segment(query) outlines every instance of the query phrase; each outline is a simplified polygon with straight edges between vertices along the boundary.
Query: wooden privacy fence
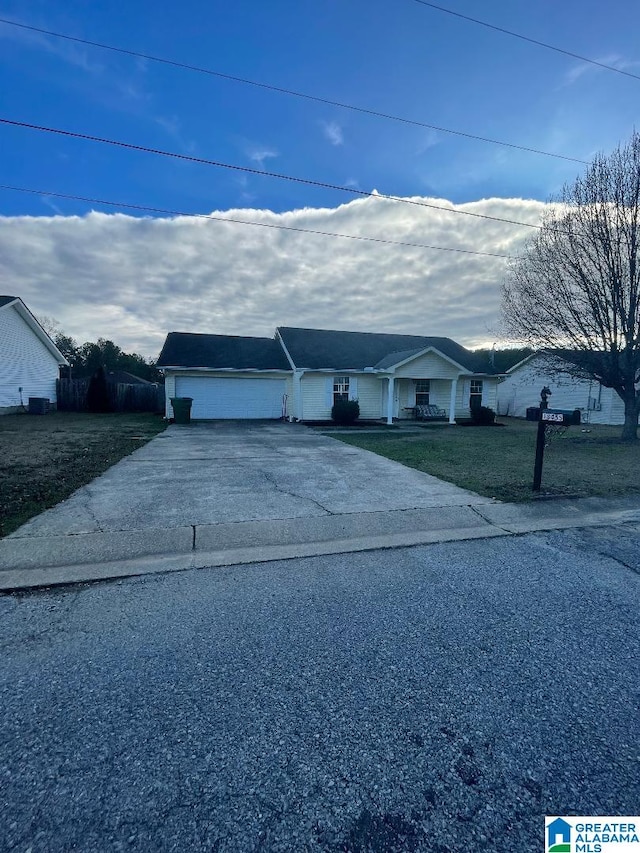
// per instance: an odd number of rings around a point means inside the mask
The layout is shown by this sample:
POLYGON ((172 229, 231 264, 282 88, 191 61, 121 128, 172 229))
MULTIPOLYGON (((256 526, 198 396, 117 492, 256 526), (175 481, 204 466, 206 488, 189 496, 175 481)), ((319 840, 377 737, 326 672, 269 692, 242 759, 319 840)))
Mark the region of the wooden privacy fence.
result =
MULTIPOLYGON (((163 412, 165 408, 165 394, 163 385, 151 384, 120 384, 108 383, 107 388, 111 410, 117 412, 163 412)), ((61 411, 87 411, 87 393, 90 379, 57 379, 57 408, 61 411)))

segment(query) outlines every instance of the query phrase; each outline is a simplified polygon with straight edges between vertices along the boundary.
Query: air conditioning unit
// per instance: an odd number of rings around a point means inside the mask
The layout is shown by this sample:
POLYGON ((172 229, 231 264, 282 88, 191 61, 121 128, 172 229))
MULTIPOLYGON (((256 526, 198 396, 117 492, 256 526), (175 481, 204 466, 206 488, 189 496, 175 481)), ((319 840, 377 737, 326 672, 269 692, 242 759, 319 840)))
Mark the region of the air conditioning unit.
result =
POLYGON ((50 410, 50 402, 48 398, 43 398, 29 397, 28 400, 29 404, 28 409, 29 414, 42 415, 47 414, 50 410))
POLYGON ((593 397, 589 397, 588 404, 588 409, 592 411, 601 411, 602 406, 600 401, 593 397))

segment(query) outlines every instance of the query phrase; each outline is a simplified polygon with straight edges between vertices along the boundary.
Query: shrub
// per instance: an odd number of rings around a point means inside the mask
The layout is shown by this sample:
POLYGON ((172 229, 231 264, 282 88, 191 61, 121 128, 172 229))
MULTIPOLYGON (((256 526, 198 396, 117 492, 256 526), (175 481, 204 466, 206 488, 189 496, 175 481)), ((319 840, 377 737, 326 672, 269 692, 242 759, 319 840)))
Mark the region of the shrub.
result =
POLYGON ((332 419, 335 423, 345 425, 352 424, 356 421, 360 414, 359 404, 357 400, 337 400, 333 406, 331 412, 332 419))
POLYGON ((481 425, 489 425, 495 423, 495 412, 492 408, 483 406, 471 408, 471 416, 473 423, 481 425))

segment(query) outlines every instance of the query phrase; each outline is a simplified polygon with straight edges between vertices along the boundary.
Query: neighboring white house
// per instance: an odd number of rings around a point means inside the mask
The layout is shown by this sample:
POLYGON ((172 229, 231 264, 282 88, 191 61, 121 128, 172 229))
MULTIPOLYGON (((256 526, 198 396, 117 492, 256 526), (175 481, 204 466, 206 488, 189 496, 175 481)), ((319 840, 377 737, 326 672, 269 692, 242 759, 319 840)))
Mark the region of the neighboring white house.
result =
POLYGON ((20 298, 12 296, 0 296, 0 414, 15 412, 28 405, 29 397, 48 398, 52 405, 56 405, 56 381, 59 375, 59 367, 69 364, 20 298))
POLYGON ((624 423, 624 402, 614 390, 603 386, 595 379, 577 378, 560 369, 563 363, 570 367, 566 360, 555 359, 556 368, 550 369, 549 356, 544 353, 534 353, 512 367, 498 387, 498 414, 516 417, 526 417, 526 409, 540 405, 540 391, 545 385, 552 391, 548 407, 569 410, 581 409, 582 421, 597 424, 619 425, 624 423))
POLYGON ((302 421, 321 421, 330 419, 332 406, 337 399, 358 399, 361 419, 411 419, 416 405, 435 405, 444 410, 450 423, 469 416, 471 407, 477 404, 496 408, 498 376, 489 363, 448 338, 321 330, 279 327, 273 339, 171 332, 168 336, 156 365, 165 372, 166 416, 172 417, 171 397, 193 397, 192 418, 203 419, 288 417, 302 421))

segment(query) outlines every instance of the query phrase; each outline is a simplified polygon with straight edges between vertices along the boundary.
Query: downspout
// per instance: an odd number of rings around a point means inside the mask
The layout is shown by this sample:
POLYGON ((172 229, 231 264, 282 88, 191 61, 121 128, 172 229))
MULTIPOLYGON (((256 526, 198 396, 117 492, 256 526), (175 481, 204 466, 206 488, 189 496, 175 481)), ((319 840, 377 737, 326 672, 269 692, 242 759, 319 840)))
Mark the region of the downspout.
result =
POLYGON ((293 372, 294 415, 289 420, 294 420, 302 421, 303 415, 303 409, 301 383, 301 379, 305 370, 297 368, 282 338, 279 328, 276 328, 274 337, 278 341, 284 352, 293 372))

